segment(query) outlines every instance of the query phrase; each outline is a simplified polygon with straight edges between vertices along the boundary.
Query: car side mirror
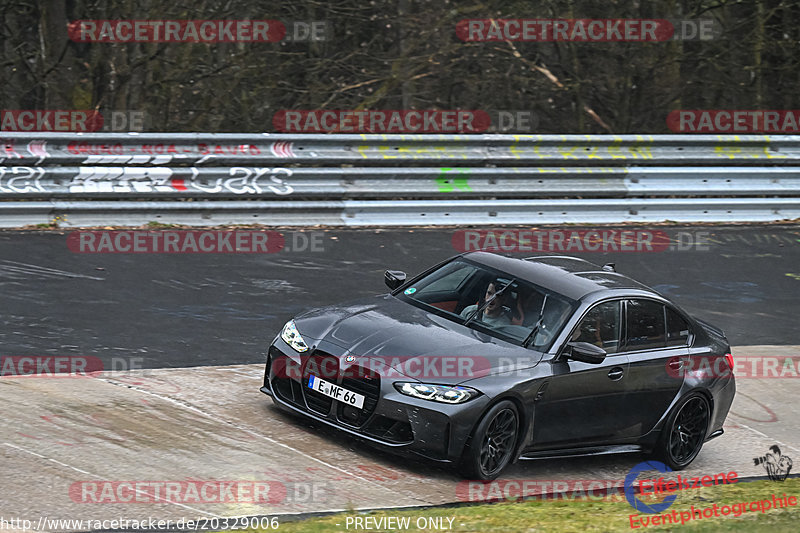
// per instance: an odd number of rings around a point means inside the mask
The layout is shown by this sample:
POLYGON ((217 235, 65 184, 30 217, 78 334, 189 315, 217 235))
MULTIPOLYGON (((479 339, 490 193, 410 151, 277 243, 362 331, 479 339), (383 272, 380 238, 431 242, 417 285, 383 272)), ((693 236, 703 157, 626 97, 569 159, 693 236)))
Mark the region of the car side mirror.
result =
POLYGON ((385 284, 392 290, 394 290, 401 286, 405 282, 407 277, 405 272, 401 271, 393 270, 386 270, 384 276, 385 280, 385 284))
POLYGON ((577 361, 593 364, 599 364, 603 362, 607 354, 605 350, 592 344, 585 342, 570 342, 566 345, 569 349, 567 352, 567 357, 577 361))

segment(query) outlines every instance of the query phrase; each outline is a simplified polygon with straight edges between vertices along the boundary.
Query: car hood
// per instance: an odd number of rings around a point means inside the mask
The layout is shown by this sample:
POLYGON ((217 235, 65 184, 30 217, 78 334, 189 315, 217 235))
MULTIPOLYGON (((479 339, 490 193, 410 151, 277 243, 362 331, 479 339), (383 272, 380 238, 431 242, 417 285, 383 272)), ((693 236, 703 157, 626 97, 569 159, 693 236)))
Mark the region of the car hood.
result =
POLYGON ((323 308, 306 313, 294 319, 298 330, 307 343, 330 349, 330 345, 340 348, 338 355, 355 357, 353 364, 364 364, 367 359, 371 369, 384 368, 383 374, 409 377, 422 382, 455 384, 488 375, 536 366, 542 359, 543 353, 506 342, 461 325, 402 301, 390 295, 386 295, 341 306, 323 308))

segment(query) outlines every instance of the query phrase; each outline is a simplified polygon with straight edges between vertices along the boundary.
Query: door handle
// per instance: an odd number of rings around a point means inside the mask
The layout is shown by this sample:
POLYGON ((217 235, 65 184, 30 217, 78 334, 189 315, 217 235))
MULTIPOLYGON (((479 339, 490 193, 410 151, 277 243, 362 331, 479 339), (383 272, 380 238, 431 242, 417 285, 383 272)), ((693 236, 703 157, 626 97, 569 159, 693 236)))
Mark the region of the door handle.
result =
POLYGON ((679 359, 675 360, 673 360, 668 363, 670 368, 674 370, 680 370, 683 366, 683 361, 679 359))
POLYGON ((611 380, 616 381, 622 378, 624 373, 623 369, 619 367, 614 367, 609 371, 608 376, 611 380))

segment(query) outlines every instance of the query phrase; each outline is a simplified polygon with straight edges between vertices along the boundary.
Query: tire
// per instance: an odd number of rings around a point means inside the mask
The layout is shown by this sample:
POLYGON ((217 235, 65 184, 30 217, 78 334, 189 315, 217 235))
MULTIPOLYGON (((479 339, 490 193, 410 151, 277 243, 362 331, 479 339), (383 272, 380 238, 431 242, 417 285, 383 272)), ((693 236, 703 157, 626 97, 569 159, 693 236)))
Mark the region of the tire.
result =
POLYGON ((703 445, 710 421, 710 405, 704 394, 693 392, 681 399, 672 410, 661 433, 654 455, 673 470, 681 470, 687 467, 698 455, 703 445))
POLYGON ((517 408, 511 401, 505 400, 494 405, 485 413, 476 427, 463 453, 460 468, 461 475, 468 479, 488 481, 496 478, 512 459, 516 448, 519 429, 519 416, 517 408))

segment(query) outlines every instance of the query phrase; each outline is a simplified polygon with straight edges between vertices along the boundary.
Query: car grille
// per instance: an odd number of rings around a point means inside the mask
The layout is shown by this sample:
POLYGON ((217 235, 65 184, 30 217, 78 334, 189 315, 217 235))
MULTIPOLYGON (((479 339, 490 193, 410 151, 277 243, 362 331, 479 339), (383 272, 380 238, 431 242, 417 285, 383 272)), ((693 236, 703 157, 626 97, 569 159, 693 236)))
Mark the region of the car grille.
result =
POLYGON ((302 389, 306 403, 309 409, 324 415, 329 414, 333 401, 333 399, 318 392, 308 387, 309 380, 309 376, 313 374, 329 382, 336 383, 339 373, 338 358, 324 352, 315 352, 313 355, 309 356, 304 366, 302 376, 302 389))
POLYGON ((376 372, 357 365, 348 367, 343 377, 336 357, 327 353, 318 351, 303 359, 302 370, 287 364, 283 358, 288 357, 276 348, 270 347, 266 367, 266 376, 273 369, 274 374, 270 388, 269 378, 265 378, 265 385, 271 389, 275 396, 302 409, 329 417, 334 400, 309 388, 308 383, 311 374, 339 385, 351 391, 361 394, 365 397, 363 409, 357 409, 340 401, 335 412, 338 422, 349 427, 358 428, 365 434, 392 443, 406 443, 414 441, 410 422, 397 420, 382 416, 372 416, 379 400, 381 385, 380 376, 376 372))
POLYGON ((342 378, 341 386, 347 389, 365 396, 364 404, 362 409, 358 409, 340 402, 338 407, 337 414, 339 421, 352 426, 359 427, 363 425, 372 414, 376 408, 380 392, 380 376, 374 371, 362 367, 355 366, 347 368, 346 375, 342 378))

